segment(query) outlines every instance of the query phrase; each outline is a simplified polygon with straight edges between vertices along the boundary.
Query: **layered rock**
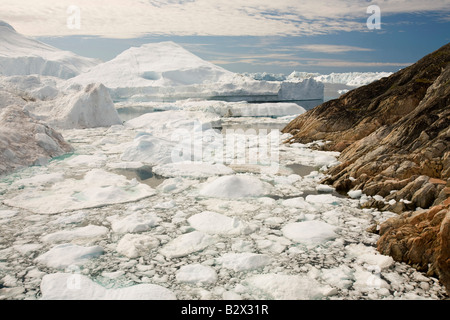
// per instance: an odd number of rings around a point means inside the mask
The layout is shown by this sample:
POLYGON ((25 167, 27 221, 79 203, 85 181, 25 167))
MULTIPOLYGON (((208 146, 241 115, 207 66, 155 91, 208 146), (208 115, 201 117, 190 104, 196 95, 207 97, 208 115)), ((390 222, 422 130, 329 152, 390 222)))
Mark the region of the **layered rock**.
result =
POLYGON ((449 235, 450 173, 450 43, 438 50, 426 56, 415 64, 388 77, 349 92, 338 99, 327 102, 298 117, 282 131, 294 135, 288 142, 311 142, 317 140, 326 140, 325 149, 341 152, 340 158, 341 164, 328 171, 329 176, 322 183, 332 184, 338 191, 360 190, 367 195, 384 197, 383 201, 372 199, 363 205, 402 214, 381 224, 378 251, 391 256, 396 260, 406 262, 429 274, 438 276, 449 291, 450 285, 450 239, 449 235))
POLYGON ((406 212, 396 217, 392 218, 381 224, 380 233, 380 238, 377 244, 377 249, 383 254, 390 255, 397 261, 402 261, 412 265, 421 271, 426 272, 428 276, 437 276, 445 286, 449 295, 450 293, 450 213, 449 206, 438 205, 428 210, 424 210, 417 212, 406 212))
POLYGON ((310 142, 316 140, 330 141, 325 149, 342 152, 340 157, 341 165, 333 168, 329 171, 330 176, 325 182, 333 185, 337 190, 346 192, 351 189, 360 189, 369 196, 380 195, 388 200, 396 200, 395 205, 370 204, 398 212, 418 207, 428 208, 447 199, 444 191, 450 175, 450 107, 450 68, 447 64, 450 60, 450 43, 409 67, 404 69, 389 77, 349 92, 338 99, 327 102, 300 116, 288 125, 283 131, 293 134, 292 142, 310 142))

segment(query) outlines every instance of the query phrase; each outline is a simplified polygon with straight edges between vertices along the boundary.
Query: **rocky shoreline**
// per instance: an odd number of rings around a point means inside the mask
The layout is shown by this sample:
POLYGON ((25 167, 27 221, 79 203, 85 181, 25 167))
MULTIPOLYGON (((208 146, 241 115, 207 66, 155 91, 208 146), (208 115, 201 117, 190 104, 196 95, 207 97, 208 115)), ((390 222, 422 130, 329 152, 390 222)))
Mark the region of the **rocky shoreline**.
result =
POLYGON ((450 65, 450 43, 413 64, 388 77, 346 93, 338 99, 327 102, 300 116, 290 123, 282 132, 294 135, 288 143, 298 142, 305 143, 317 140, 327 141, 322 148, 332 151, 340 151, 341 164, 330 169, 327 177, 322 183, 333 185, 337 191, 361 190, 364 194, 375 197, 363 205, 367 207, 375 207, 382 211, 391 211, 399 214, 378 227, 381 237, 378 243, 378 249, 381 253, 391 255, 395 260, 405 262, 430 275, 437 276, 450 293, 449 219, 450 191, 450 65))

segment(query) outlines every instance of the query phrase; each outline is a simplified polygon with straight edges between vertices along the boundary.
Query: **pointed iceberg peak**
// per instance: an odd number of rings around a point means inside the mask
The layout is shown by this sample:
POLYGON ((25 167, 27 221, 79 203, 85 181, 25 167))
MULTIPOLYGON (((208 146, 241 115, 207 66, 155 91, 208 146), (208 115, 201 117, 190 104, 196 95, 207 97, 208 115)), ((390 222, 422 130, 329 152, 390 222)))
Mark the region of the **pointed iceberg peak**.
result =
POLYGON ((38 75, 58 77, 64 79, 68 79, 88 70, 101 62, 99 60, 80 56, 68 51, 64 51, 48 45, 30 37, 25 36, 19 33, 9 24, 1 20, 0 21, 0 75, 6 76, 25 75, 37 74, 38 75))
POLYGON ((9 24, 2 20, 0 20, 0 27, 5 27, 15 32, 17 31, 9 24))

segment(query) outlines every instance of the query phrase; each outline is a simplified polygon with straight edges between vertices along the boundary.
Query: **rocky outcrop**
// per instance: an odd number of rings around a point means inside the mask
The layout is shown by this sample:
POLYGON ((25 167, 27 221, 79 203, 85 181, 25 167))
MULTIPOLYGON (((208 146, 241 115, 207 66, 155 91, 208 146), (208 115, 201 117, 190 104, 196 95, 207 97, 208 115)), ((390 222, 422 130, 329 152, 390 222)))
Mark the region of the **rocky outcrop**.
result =
POLYGON ((21 167, 42 163, 53 157, 59 156, 65 153, 72 151, 72 147, 66 142, 60 134, 50 127, 34 119, 20 107, 16 106, 10 106, 0 110, 0 175, 10 172, 21 167))
POLYGON ((389 219, 380 226, 380 238, 377 244, 377 250, 383 254, 392 256, 397 261, 403 261, 432 276, 438 277, 445 286, 449 295, 450 293, 450 213, 449 206, 438 205, 428 210, 424 210, 417 212, 407 212, 402 214, 397 217, 389 219))
POLYGON ((323 104, 300 116, 289 124, 283 131, 294 135, 289 142, 310 142, 316 140, 330 141, 324 148, 335 151, 341 151, 341 165, 334 167, 328 172, 330 176, 324 183, 332 184, 339 192, 359 189, 369 196, 380 195, 388 200, 396 200, 395 205, 386 205, 382 209, 400 212, 418 207, 425 208, 438 204, 447 199, 445 188, 449 186, 450 166, 450 85, 450 43, 409 67, 404 69, 389 77, 349 92, 338 99, 323 104))
POLYGON ((367 195, 384 197, 383 201, 372 199, 363 205, 396 212, 399 216, 381 224, 378 251, 391 256, 396 260, 406 262, 429 274, 438 276, 449 291, 450 287, 450 216, 448 207, 450 202, 450 43, 409 67, 369 85, 351 91, 337 99, 323 104, 298 117, 282 131, 294 135, 288 142, 308 143, 317 140, 326 140, 325 149, 341 152, 340 158, 341 164, 330 169, 327 177, 322 183, 332 184, 338 191, 360 190, 367 195))

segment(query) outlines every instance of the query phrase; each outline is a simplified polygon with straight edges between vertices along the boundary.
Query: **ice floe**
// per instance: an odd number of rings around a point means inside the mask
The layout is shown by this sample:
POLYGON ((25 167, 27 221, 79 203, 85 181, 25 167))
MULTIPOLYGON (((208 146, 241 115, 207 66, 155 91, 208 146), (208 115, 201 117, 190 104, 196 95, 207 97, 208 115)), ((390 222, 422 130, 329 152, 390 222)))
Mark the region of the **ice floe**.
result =
POLYGON ((79 274, 63 273, 47 274, 43 277, 40 288, 42 293, 42 300, 176 300, 175 294, 170 290, 161 286, 153 284, 141 284, 122 288, 108 289, 96 283, 86 276, 79 274))
POLYGON ((139 183, 135 180, 127 180, 125 177, 107 172, 101 169, 93 169, 86 174, 82 180, 68 179, 55 183, 49 187, 38 191, 31 189, 25 189, 24 192, 11 199, 5 200, 5 204, 15 207, 26 209, 36 213, 49 214, 54 214, 66 211, 98 207, 118 203, 134 201, 156 194, 153 188, 139 183))
POLYGON ((229 235, 248 234, 254 231, 255 228, 243 222, 236 217, 232 218, 215 212, 206 211, 192 216, 188 219, 189 224, 194 228, 199 231, 209 234, 229 235))
POLYGON ((286 225, 282 228, 283 234, 285 237, 295 242, 307 245, 318 245, 334 239, 338 236, 335 232, 337 228, 322 221, 313 220, 311 221, 306 221, 295 223, 291 223, 286 225))
POLYGON ((160 251, 162 254, 168 258, 177 258, 185 256, 191 253, 203 250, 217 241, 211 236, 199 231, 193 231, 186 234, 181 235, 171 241, 162 247, 160 251))
POLYGON ((327 285, 321 285, 318 281, 307 276, 272 274, 260 274, 248 278, 245 282, 248 286, 254 290, 261 290, 263 299, 288 300, 310 300, 323 299, 331 291, 331 287, 327 285))
POLYGON ((193 162, 189 161, 189 162, 170 163, 153 167, 153 173, 166 177, 185 177, 194 179, 198 179, 207 178, 212 176, 223 175, 229 175, 234 173, 233 169, 223 164, 213 164, 201 162, 193 162))
POLYGON ((131 234, 127 234, 117 243, 117 252, 129 258, 136 258, 141 256, 148 255, 151 250, 157 248, 161 242, 156 238, 149 235, 131 234))
POLYGON ((237 272, 253 270, 262 268, 271 263, 271 258, 264 254, 258 254, 246 252, 241 253, 227 253, 216 259, 217 263, 222 265, 224 268, 231 269, 237 272))
POLYGON ((210 284, 214 283, 218 280, 218 276, 216 272, 212 267, 206 266, 199 264, 192 264, 186 265, 181 267, 176 273, 176 279, 178 282, 192 284, 210 284))
POLYGON ((233 175, 229 176, 224 176, 210 180, 204 183, 200 189, 199 195, 208 197, 227 198, 255 197, 268 195, 271 191, 271 185, 255 177, 247 175, 233 175))
POLYGON ((107 219, 111 222, 111 227, 114 232, 119 233, 137 233, 149 230, 158 224, 160 220, 155 214, 149 213, 141 213, 135 212, 123 217, 112 216, 107 219))
POLYGON ((51 268, 60 269, 64 269, 71 266, 81 265, 90 259, 100 256, 104 253, 104 249, 99 246, 94 246, 86 247, 80 246, 73 244, 68 243, 66 244, 61 244, 54 247, 45 253, 36 258, 35 261, 36 263, 44 265, 51 268))
POLYGON ((58 231, 44 235, 41 239, 44 242, 56 243, 61 242, 76 241, 80 241, 88 239, 96 239, 105 237, 109 232, 108 228, 103 226, 91 225, 87 225, 89 226, 75 228, 67 230, 58 231))

